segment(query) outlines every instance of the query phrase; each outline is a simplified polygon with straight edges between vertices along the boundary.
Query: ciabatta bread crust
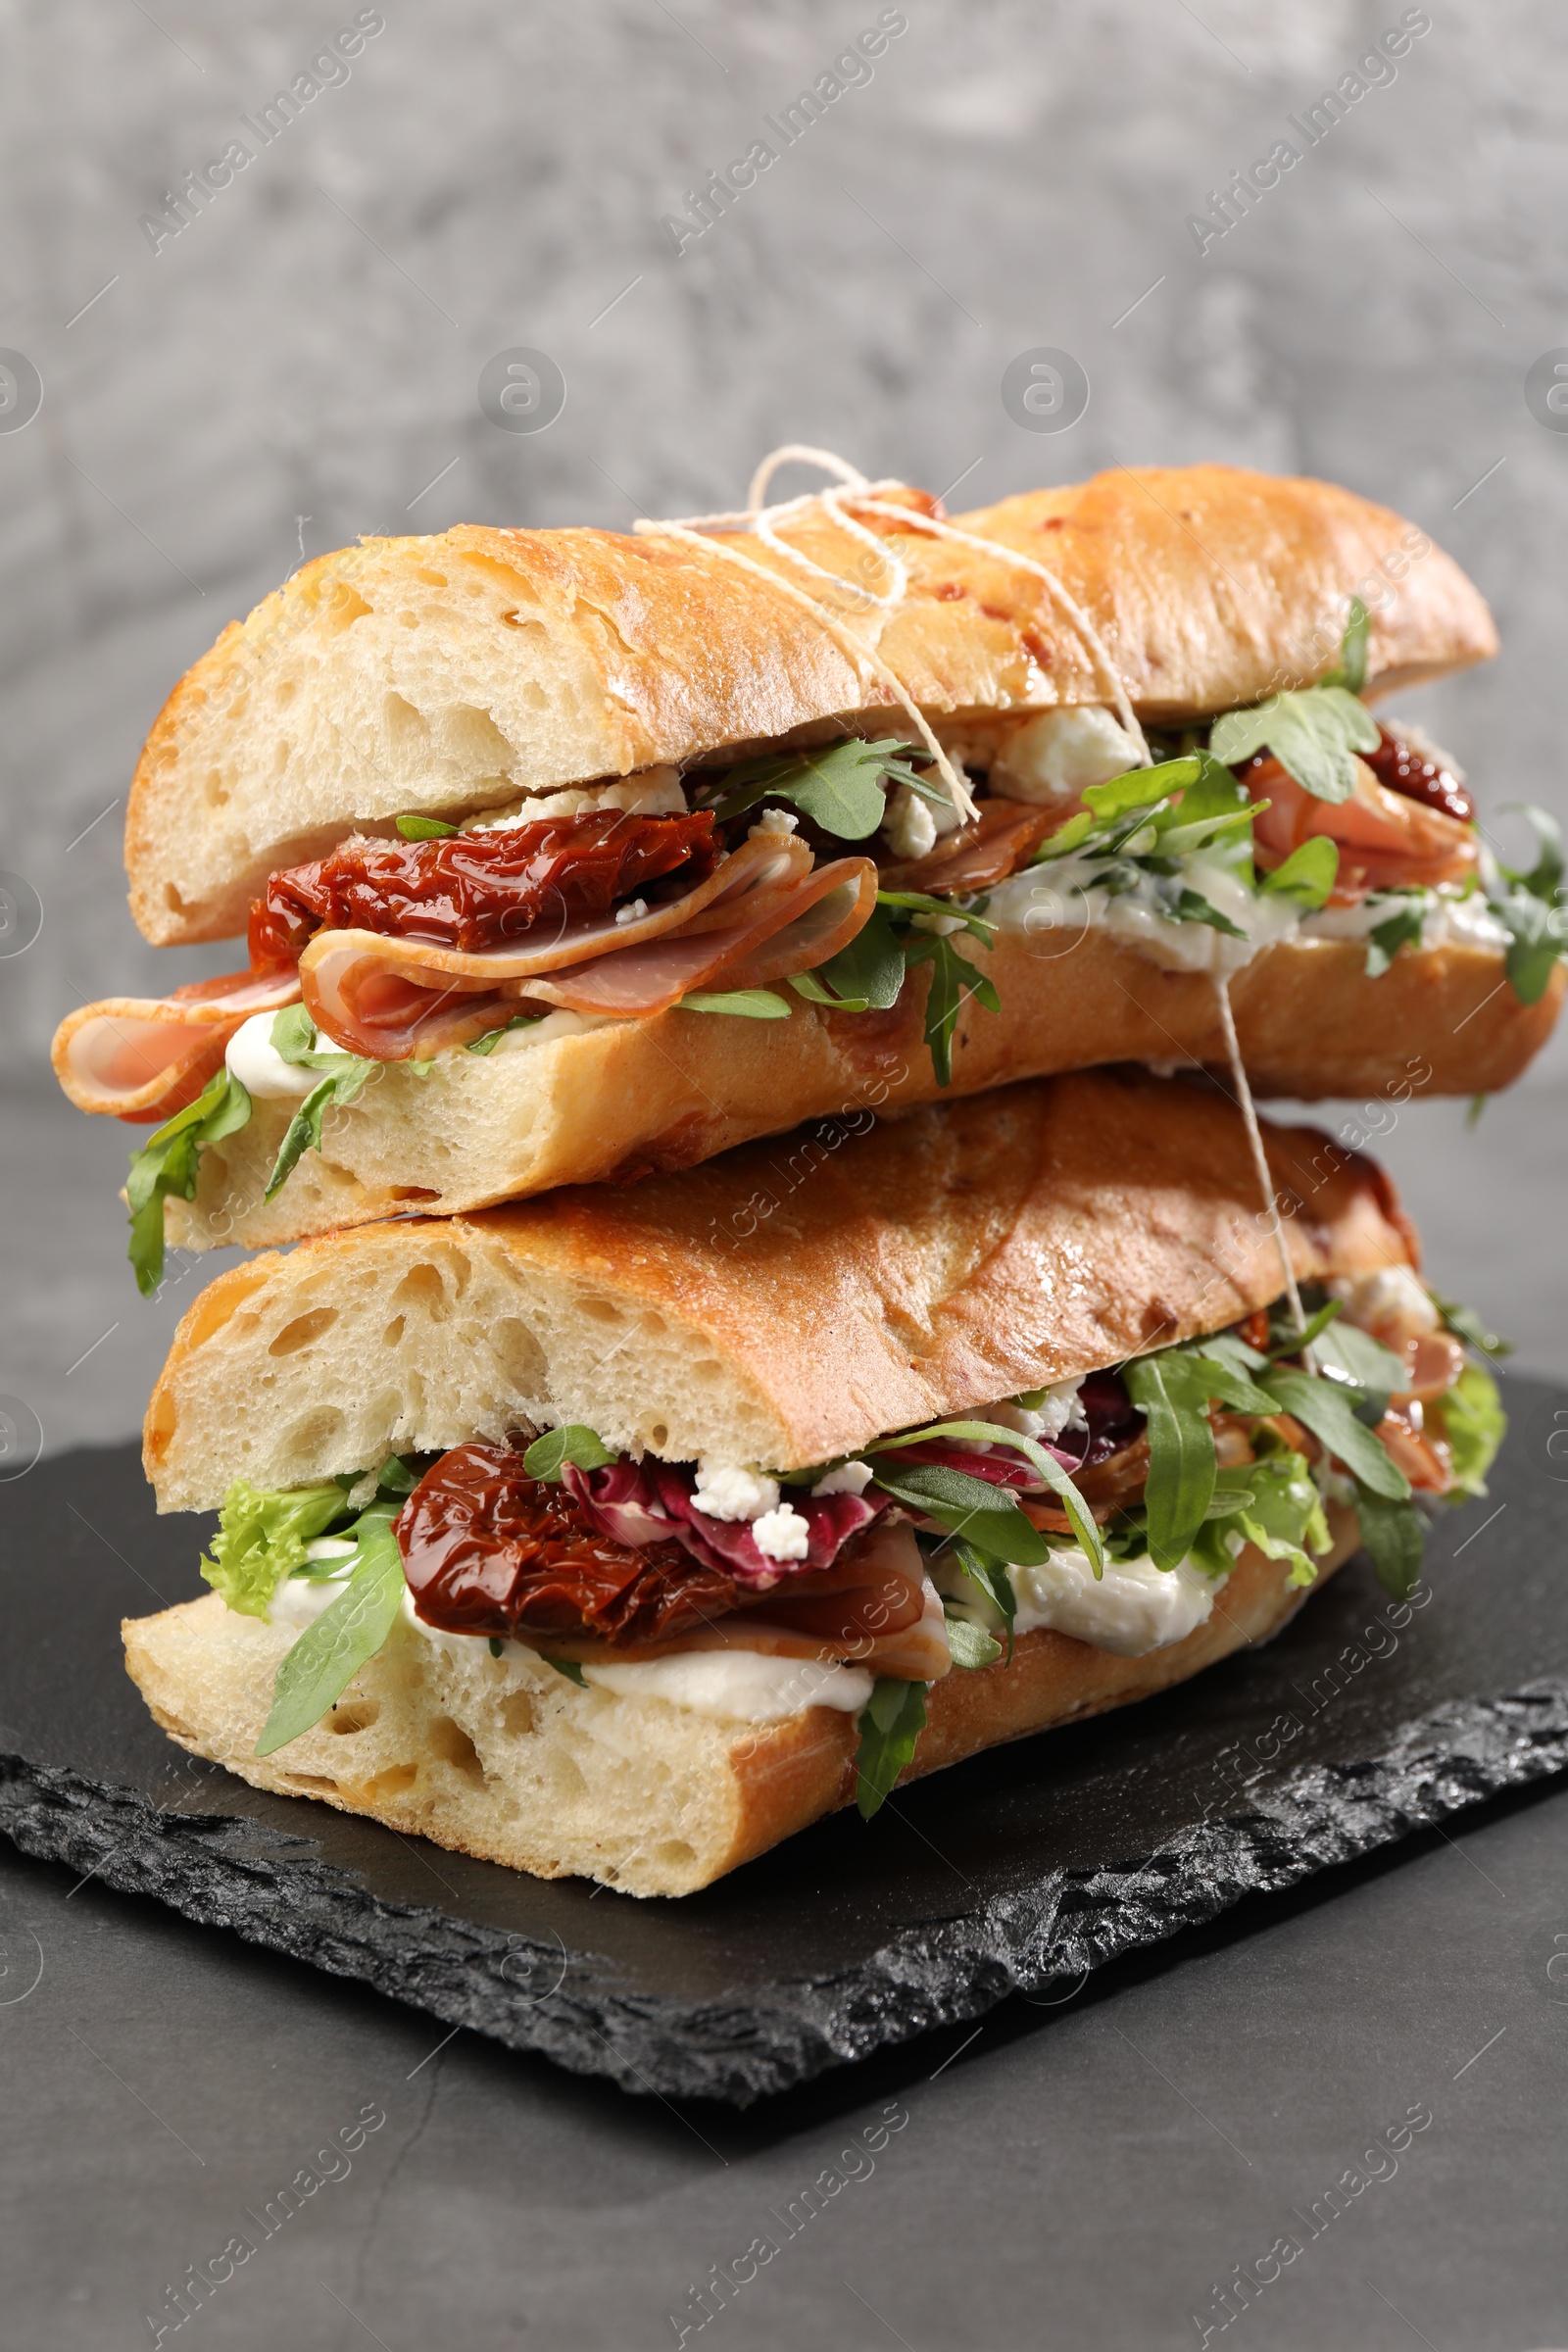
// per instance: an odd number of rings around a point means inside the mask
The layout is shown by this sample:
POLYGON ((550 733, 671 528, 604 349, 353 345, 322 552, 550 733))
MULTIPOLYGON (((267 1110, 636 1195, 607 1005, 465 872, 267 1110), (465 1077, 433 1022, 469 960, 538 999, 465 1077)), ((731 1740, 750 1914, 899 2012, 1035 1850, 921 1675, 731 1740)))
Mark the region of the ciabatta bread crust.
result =
MULTIPOLYGON (((269 1247, 415 1210, 449 1215, 572 1184, 677 1171, 759 1135, 781 1134, 808 1120, 884 1114, 1018 1080, 1111 1062, 1195 1063, 1226 1071, 1213 983, 1202 973, 1166 971, 1130 946, 1096 929, 1067 954, 1051 958, 1014 934, 964 952, 995 979, 1002 1011, 965 1006, 954 1042, 952 1088, 943 1097, 921 1037, 928 974, 916 970, 893 1012, 843 1016, 793 999, 790 1020, 765 1022, 673 1010, 643 1021, 619 1021, 486 1057, 460 1051, 440 1056, 426 1077, 386 1063, 351 1105, 325 1112, 320 1152, 308 1151, 271 1203, 265 1187, 296 1104, 257 1101, 248 1126, 203 1152, 195 1200, 167 1202, 166 1235, 172 1248, 269 1247)), ((1367 977, 1363 943, 1300 939, 1269 947, 1232 981, 1233 1017, 1256 1096, 1396 1099, 1495 1092, 1518 1077, 1551 1031, 1568 978, 1560 965, 1536 1005, 1521 1005, 1494 950, 1462 944, 1401 953, 1382 977, 1367 977)))
MULTIPOLYGON (((139 760, 127 808, 125 850, 132 914, 154 944, 185 944, 236 934, 270 870, 320 854, 361 821, 385 828, 399 812, 462 813, 540 791, 795 736, 842 719, 885 718, 894 733, 908 726, 887 682, 798 602, 733 564, 678 543, 587 530, 507 530, 467 524, 429 538, 372 539, 308 563, 198 662, 170 697, 139 760)), ((1373 683, 1430 676, 1487 657, 1495 645, 1485 604, 1452 563, 1398 517, 1334 485, 1202 466, 1135 475, 1119 469, 1072 490, 1031 494, 962 519, 964 526, 1036 558, 1060 576, 1102 634, 1140 710, 1152 719, 1195 718, 1326 671, 1334 660, 1350 594, 1403 564, 1391 605, 1374 612, 1373 683)), ((1044 583, 1006 560, 870 516, 908 568, 908 592, 891 612, 839 598, 835 611, 930 716, 1016 711, 1111 699, 1104 671, 1044 583)), ((818 517, 787 526, 792 545, 880 595, 887 581, 858 544, 818 517)), ((752 536, 733 543, 798 591, 810 577, 752 536)))
MULTIPOLYGON (((1279 1296, 1283 1279, 1238 1110, 1215 1089, 1135 1073, 1091 1072, 1018 1086, 783 1150, 755 1144, 685 1173, 625 1188, 569 1188, 467 1218, 408 1220, 348 1230, 231 1269, 200 1295, 180 1325, 146 1416, 143 1458, 162 1509, 216 1507, 235 1477, 282 1488, 379 1463, 390 1449, 436 1450, 530 1423, 586 1422, 612 1446, 793 1469, 855 1450, 876 1438, 1225 1325, 1279 1296)), ((1415 1261, 1416 1244, 1386 1177, 1313 1129, 1265 1129, 1293 1263, 1300 1280, 1415 1261)))
MULTIPOLYGON (((405 1625, 358 1675, 322 1723, 265 1760, 253 1754, 288 1638, 280 1629, 231 1613, 216 1593, 122 1626, 127 1666, 158 1723, 179 1743, 267 1790, 311 1796, 452 1848, 546 1879, 579 1874, 636 1895, 682 1895, 705 1886, 855 1797, 856 1719, 820 1706, 757 1728, 714 1720, 658 1699, 630 1699, 491 1658, 483 1642, 430 1643, 405 1625)), ((1177 1684, 1238 1649, 1277 1634, 1307 1595, 1286 1583, 1287 1569, 1247 1546, 1206 1623, 1171 1646, 1129 1660, 1049 1630, 1022 1636, 1010 1663, 949 1674, 928 1692, 928 1720, 906 1782, 1005 1741, 1135 1701, 1177 1684)), ((1335 1548, 1319 1566, 1318 1585, 1351 1553, 1357 1541, 1351 1514, 1334 1510, 1335 1548)))
POLYGON ((1044 562, 1096 619, 1139 714, 1152 723, 1180 723, 1314 681, 1336 662, 1349 597, 1358 592, 1369 611, 1368 690, 1378 696, 1493 657, 1498 641, 1487 605, 1461 569, 1415 525, 1341 486, 1309 478, 1269 476, 1220 464, 1172 468, 1115 467, 1080 484, 1024 493, 955 520, 1044 562))

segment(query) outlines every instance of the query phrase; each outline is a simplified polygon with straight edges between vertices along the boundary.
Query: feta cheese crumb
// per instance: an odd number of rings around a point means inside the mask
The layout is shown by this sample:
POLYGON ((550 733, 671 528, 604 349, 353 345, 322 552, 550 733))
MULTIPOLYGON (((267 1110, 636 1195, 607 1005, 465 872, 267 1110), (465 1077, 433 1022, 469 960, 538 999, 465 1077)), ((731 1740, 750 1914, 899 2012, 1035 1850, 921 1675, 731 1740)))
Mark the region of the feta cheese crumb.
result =
POLYGON ((765 1557, 782 1562, 804 1560, 808 1555, 809 1541, 809 1523, 786 1500, 755 1519, 752 1524, 752 1533, 759 1548, 765 1557))
POLYGON ((1441 1316, 1420 1279, 1405 1265, 1393 1265, 1354 1277, 1332 1280, 1326 1288, 1345 1304, 1346 1320, 1369 1331, 1397 1330, 1402 1336, 1435 1331, 1441 1327, 1441 1316))
POLYGON ((1009 1400, 987 1408, 982 1417, 1037 1441, 1053 1442, 1066 1432, 1087 1428, 1087 1418, 1078 1396, 1084 1375, 1079 1376, 1046 1390, 1037 1408, 1009 1400))
POLYGON ((910 917, 910 927, 942 937, 948 936, 962 930, 964 925, 960 917, 921 912, 917 912, 910 917))
POLYGON ((1075 795, 1083 789, 1123 774, 1139 763, 1139 748, 1106 708, 1071 707, 1042 711, 1015 730, 992 767, 992 788, 1003 797, 1041 805, 1075 795))
POLYGON ((924 857, 933 849, 938 838, 936 813, 926 800, 906 785, 901 785, 888 800, 882 829, 883 839, 895 857, 902 859, 914 859, 924 857))
POLYGON ((642 919, 648 915, 649 909, 646 900, 639 898, 617 908, 615 919, 616 926, 621 927, 642 919))
POLYGON ((787 838, 797 830, 799 819, 795 811, 779 808, 765 809, 758 823, 749 829, 748 839, 787 838))
POLYGON ((703 1459, 699 1464, 693 1501, 695 1508, 709 1517, 728 1523, 756 1520, 776 1509, 779 1499, 779 1483, 763 1474, 736 1465, 703 1459))
POLYGON ((869 1465, 861 1461, 849 1461, 825 1474, 810 1490, 813 1499, 844 1494, 860 1495, 870 1483, 873 1475, 869 1465))

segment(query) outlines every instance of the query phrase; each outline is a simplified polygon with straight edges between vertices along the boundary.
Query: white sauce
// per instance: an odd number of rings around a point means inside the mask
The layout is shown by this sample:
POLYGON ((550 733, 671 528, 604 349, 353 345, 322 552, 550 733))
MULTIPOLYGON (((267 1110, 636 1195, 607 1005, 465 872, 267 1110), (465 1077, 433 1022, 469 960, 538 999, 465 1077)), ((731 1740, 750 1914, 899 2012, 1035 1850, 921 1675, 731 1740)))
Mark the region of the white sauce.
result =
MULTIPOLYGON (((1016 1635, 1049 1628, 1118 1655, 1135 1658, 1179 1642, 1208 1618, 1224 1580, 1214 1581, 1187 1562, 1166 1573, 1147 1559, 1106 1563, 1102 1578, 1097 1581, 1088 1558, 1078 1547, 1053 1547, 1049 1561, 1036 1566, 1011 1566, 1008 1571, 1017 1604, 1014 1625, 1016 1635)), ((956 1566, 943 1565, 938 1580, 945 1594, 960 1604, 960 1613, 996 1635, 1005 1631, 1001 1613, 956 1566)))
MULTIPOLYGON (((1511 936, 1478 892, 1466 897, 1442 892, 1431 895, 1424 910, 1421 944, 1428 951, 1451 944, 1468 945, 1491 949, 1506 949, 1511 936)), ((1363 939, 1399 909, 1399 900, 1374 894, 1356 905, 1344 907, 1325 907, 1307 916, 1301 925, 1302 937, 1341 940, 1363 939)))
POLYGON ((271 1045, 271 1031, 275 1013, 269 1011, 248 1017, 229 1040, 224 1056, 227 1068, 253 1098, 264 1100, 303 1099, 321 1083, 323 1072, 287 1063, 271 1045))
POLYGON ((859 1713, 870 1700, 874 1678, 863 1668, 733 1650, 674 1654, 649 1661, 584 1665, 587 1683, 626 1698, 657 1698, 718 1719, 760 1723, 780 1720, 816 1704, 847 1713, 859 1713))
MULTIPOLYGON (((491 1053, 491 1058, 526 1051, 555 1040, 582 1035, 613 1022, 618 1016, 584 1014, 564 1008, 559 1008, 526 1026, 505 1031, 491 1053)), ((456 1052, 466 1053, 465 1047, 456 1052)))
MULTIPOLYGON (((815 1705, 858 1715, 870 1700, 874 1677, 863 1668, 739 1650, 675 1653, 653 1660, 583 1665, 586 1684, 621 1698, 662 1701, 716 1720, 762 1724, 782 1720, 815 1705)), ((414 1610, 411 1594, 404 1591, 402 1623, 466 1669, 500 1664, 519 1679, 565 1687, 556 1668, 527 1644, 510 1639, 501 1642, 501 1659, 494 1661, 486 1637, 449 1634, 425 1624, 414 1610)), ((294 1576, 285 1579, 272 1599, 268 1621, 299 1637, 346 1588, 345 1578, 318 1579, 294 1576)))

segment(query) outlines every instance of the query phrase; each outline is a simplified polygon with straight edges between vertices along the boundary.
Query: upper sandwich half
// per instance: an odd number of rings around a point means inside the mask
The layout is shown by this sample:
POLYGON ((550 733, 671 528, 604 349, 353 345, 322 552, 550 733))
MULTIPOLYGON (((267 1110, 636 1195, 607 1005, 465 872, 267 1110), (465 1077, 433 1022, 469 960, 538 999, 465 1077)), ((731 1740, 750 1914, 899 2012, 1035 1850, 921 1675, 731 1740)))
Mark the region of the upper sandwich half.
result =
POLYGON ((61 1025, 55 1065, 80 1106, 162 1127, 131 1191, 147 1271, 155 1240, 277 1242, 418 1203, 448 1211, 588 1178, 684 1166, 739 1140, 867 1099, 906 1103, 1107 1059, 1224 1061, 1229 984, 1241 1055, 1259 1090, 1312 1097, 1414 1081, 1434 1091, 1486 1092, 1516 1076, 1547 1032, 1557 1004, 1549 858, 1521 879, 1487 858, 1455 765, 1412 727, 1374 720, 1365 698, 1486 659, 1495 646, 1486 606, 1452 562, 1401 518, 1330 485, 1200 467, 1109 475, 948 522, 934 500, 893 485, 854 486, 707 533, 456 530, 428 540, 373 541, 311 564, 220 641, 172 695, 142 756, 126 820, 132 908, 149 939, 178 945, 249 928, 250 967, 160 1001, 108 1000, 61 1025))
POLYGON ((365 1227, 223 1274, 188 1312, 146 1418, 146 1463, 163 1508, 222 1507, 206 1574, 217 1592, 125 1628, 130 1671, 173 1736, 266 1787, 311 1794, 544 1875, 583 1871, 638 1892, 684 1892, 851 1797, 869 1814, 896 1778, 1165 1687, 1272 1631, 1363 1540, 1387 1585, 1403 1594, 1420 1564, 1422 1505, 1478 1492, 1500 1426, 1494 1390, 1462 1347, 1463 1318, 1420 1284, 1413 1234, 1378 1170, 1307 1130, 1265 1129, 1274 1230, 1239 1112, 1199 1083, 1089 1072, 741 1151, 636 1189, 586 1188, 469 1217, 365 1227))

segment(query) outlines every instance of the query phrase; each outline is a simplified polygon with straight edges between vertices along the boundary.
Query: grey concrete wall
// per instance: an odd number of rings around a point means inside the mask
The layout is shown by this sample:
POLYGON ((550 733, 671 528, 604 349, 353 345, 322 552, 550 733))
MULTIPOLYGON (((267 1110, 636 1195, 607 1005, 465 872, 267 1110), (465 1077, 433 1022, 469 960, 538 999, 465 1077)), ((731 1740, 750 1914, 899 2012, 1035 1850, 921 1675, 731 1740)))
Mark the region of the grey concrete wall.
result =
MULTIPOLYGON (((255 7, 10 0, 0 150, 0 338, 41 375, 39 414, 0 438, 1 861, 37 890, 44 927, 26 953, 0 961, 0 1062, 26 1102, 53 1023, 81 997, 222 969, 225 953, 153 954, 124 912, 118 831, 139 743, 179 671, 300 559, 368 531, 435 529, 462 518, 611 524, 735 502, 760 452, 788 437, 812 440, 972 504, 1113 464, 1216 458, 1335 476, 1404 511, 1461 558, 1494 601, 1505 641, 1498 663, 1411 704, 1471 769, 1489 815, 1521 796, 1565 806, 1559 752, 1568 442, 1526 407, 1526 370, 1560 340, 1568 58, 1547 0, 1430 9, 1431 27, 1240 224, 1200 253, 1184 220, 1235 168, 1260 156, 1405 13, 1395 3, 1112 0, 1090 6, 906 0, 907 27, 715 225, 678 254, 660 222, 702 173, 735 156, 880 13, 876 0, 806 0, 790 9, 627 0, 553 10, 483 0, 386 0, 384 29, 182 229, 153 248, 139 219, 298 75, 356 9, 304 0, 255 7), (546 432, 505 433, 480 413, 476 383, 491 355, 518 345, 547 351, 566 379, 565 409, 546 432), (1025 431, 1002 405, 1006 364, 1040 344, 1071 351, 1091 379, 1088 412, 1065 433, 1025 431)), ((54 1283, 73 1284, 72 1351, 137 1301, 12 1222, 36 1275, 27 1329, 49 1329, 54 1283)), ((59 1122, 40 1160, 65 1188, 104 1160, 102 1142, 59 1122)), ((134 1420, 140 1365, 114 1372, 116 1341, 103 1376, 134 1420)), ((1457 1183, 1503 1181, 1483 1135, 1457 1183)))

